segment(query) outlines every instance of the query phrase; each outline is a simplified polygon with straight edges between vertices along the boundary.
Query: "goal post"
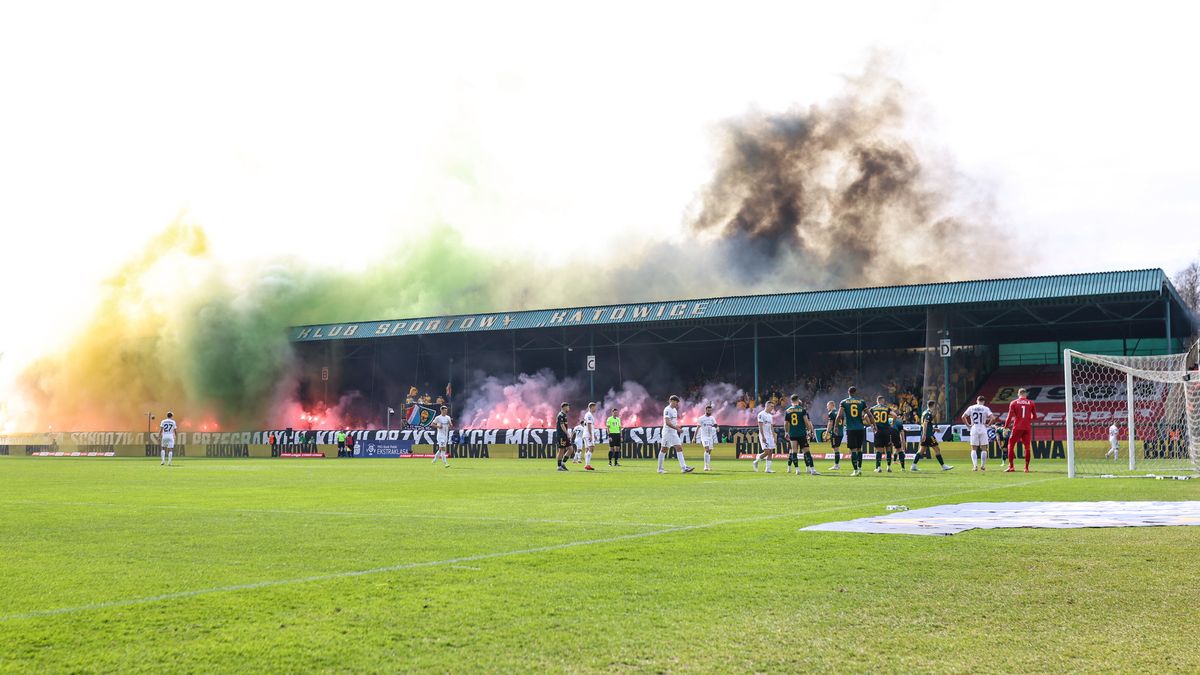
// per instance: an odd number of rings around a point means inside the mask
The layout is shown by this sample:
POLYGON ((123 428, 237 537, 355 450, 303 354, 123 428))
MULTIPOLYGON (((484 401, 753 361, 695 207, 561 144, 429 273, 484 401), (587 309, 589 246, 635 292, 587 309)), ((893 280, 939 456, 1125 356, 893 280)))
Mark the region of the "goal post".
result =
POLYGON ((1197 472, 1200 468, 1200 371, 1195 370, 1199 343, 1186 353, 1155 356, 1114 356, 1082 353, 1066 348, 1063 355, 1068 476, 1165 475, 1197 472))

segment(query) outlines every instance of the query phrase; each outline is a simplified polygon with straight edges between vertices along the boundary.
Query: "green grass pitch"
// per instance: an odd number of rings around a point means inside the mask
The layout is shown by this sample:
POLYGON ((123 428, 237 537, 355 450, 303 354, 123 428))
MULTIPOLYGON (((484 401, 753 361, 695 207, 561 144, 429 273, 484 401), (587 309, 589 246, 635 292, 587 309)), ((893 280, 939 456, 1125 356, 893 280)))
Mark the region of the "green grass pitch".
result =
POLYGON ((888 503, 919 507, 966 501, 1200 499, 1200 481, 1067 480, 1063 462, 1038 461, 1032 474, 972 473, 958 450, 954 472, 939 472, 930 460, 921 474, 864 475, 804 476, 752 473, 749 462, 719 461, 714 473, 656 475, 652 461, 558 474, 550 461, 460 460, 447 469, 419 460, 182 460, 168 470, 153 460, 0 458, 0 671, 11 672, 635 671, 801 672, 1200 671, 1200 645, 1194 637, 1200 527, 976 531, 945 537, 798 532, 805 525, 882 513, 888 503))

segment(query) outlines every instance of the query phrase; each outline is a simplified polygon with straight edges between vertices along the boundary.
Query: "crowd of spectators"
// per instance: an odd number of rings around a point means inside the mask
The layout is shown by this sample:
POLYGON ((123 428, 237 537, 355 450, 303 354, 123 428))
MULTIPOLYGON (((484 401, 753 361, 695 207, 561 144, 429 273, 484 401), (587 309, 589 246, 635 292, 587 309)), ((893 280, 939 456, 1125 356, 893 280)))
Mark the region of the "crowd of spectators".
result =
MULTIPOLYGON (((787 401, 791 394, 797 394, 811 403, 838 398, 852 385, 858 386, 863 395, 873 396, 880 392, 899 405, 902 412, 915 411, 920 405, 923 374, 923 357, 910 352, 890 351, 868 351, 861 354, 859 363, 855 363, 855 354, 823 354, 820 359, 807 364, 798 364, 799 377, 783 379, 772 377, 769 369, 765 374, 769 377, 756 396, 752 386, 746 388, 734 402, 738 409, 753 409, 767 401, 779 404, 787 401)), ((685 398, 692 399, 700 396, 704 387, 712 381, 699 374, 689 382, 685 390, 685 398)))

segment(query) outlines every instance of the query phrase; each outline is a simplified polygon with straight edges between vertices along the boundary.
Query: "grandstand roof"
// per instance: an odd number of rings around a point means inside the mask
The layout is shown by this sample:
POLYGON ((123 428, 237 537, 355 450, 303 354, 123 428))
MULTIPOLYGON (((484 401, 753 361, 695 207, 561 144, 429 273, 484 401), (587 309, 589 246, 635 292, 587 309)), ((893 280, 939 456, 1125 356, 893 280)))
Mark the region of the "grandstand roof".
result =
POLYGON ((299 342, 542 328, 637 324, 723 318, 892 310, 917 307, 1047 301, 1120 296, 1144 296, 1168 293, 1180 307, 1185 307, 1162 269, 1135 270, 849 289, 678 300, 577 307, 298 326, 290 329, 290 340, 299 342))

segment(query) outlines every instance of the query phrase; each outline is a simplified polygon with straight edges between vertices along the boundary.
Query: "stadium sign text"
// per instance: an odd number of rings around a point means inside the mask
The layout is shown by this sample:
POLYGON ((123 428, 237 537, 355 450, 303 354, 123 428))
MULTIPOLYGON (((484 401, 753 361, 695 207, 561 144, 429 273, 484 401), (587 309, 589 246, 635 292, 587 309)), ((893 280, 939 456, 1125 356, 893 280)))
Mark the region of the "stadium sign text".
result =
POLYGON ((676 302, 648 303, 555 310, 542 310, 497 314, 466 315, 386 321, 364 322, 295 327, 291 329, 291 340, 297 342, 343 339, 378 338, 405 335, 590 325, 678 320, 719 315, 709 311, 722 301, 717 299, 676 302))

